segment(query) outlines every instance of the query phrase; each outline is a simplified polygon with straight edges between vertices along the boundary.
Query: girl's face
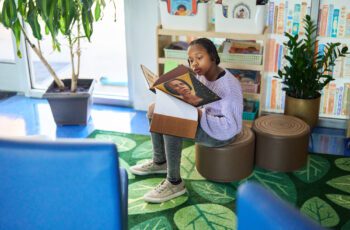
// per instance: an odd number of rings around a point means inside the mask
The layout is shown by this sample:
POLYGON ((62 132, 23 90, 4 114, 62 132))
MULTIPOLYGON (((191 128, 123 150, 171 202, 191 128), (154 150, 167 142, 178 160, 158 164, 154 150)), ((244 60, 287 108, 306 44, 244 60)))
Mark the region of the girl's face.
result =
POLYGON ((203 75, 205 76, 209 69, 213 67, 215 63, 211 58, 206 49, 200 45, 196 44, 197 45, 191 45, 188 49, 187 53, 189 58, 188 59, 190 66, 190 67, 193 71, 199 75, 203 75))

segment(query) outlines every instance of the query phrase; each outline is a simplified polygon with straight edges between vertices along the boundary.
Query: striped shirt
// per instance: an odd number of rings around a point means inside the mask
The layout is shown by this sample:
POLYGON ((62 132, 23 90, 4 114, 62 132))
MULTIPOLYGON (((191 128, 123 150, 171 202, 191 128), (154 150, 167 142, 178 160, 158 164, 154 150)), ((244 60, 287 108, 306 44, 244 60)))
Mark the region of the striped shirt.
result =
POLYGON ((197 76, 198 79, 205 85, 219 96, 222 100, 217 101, 207 104, 202 107, 202 116, 200 122, 202 129, 210 136, 218 140, 227 140, 231 138, 240 132, 242 128, 243 99, 240 83, 229 71, 225 69, 225 75, 221 77, 214 81, 209 81, 203 76, 197 76))

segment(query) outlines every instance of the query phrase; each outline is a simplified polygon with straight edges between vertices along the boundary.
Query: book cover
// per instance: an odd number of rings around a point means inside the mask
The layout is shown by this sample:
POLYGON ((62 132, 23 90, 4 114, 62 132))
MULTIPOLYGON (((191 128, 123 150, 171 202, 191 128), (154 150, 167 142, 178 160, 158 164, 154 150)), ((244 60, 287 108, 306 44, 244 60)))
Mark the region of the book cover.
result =
POLYGON ((150 90, 155 91, 153 90, 158 89, 176 98, 194 106, 201 106, 221 99, 218 95, 208 88, 196 78, 196 74, 190 69, 184 65, 180 65, 172 70, 166 73, 159 77, 142 64, 141 67, 150 90))
POLYGON ((168 0, 168 9, 170 9, 170 11, 169 13, 173 15, 184 16, 188 16, 195 15, 197 12, 197 5, 196 0, 168 0))

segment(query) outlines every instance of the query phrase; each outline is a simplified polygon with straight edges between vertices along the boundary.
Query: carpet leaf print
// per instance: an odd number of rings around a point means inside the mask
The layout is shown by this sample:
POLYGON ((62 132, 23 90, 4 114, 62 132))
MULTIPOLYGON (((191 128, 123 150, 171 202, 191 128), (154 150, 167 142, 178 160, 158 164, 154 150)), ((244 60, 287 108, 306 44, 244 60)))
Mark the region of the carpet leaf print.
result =
POLYGON ((347 209, 350 209, 350 196, 346 195, 334 194, 326 194, 326 197, 329 199, 333 202, 347 209))
MULTIPOLYGON (((289 177, 289 176, 284 173, 270 171, 262 169, 256 169, 254 172, 248 179, 249 180, 257 181, 258 182, 266 187, 270 188, 275 194, 283 199, 288 201, 292 203, 295 203, 297 198, 297 194, 296 189, 294 184, 289 177)), ((241 180, 240 184, 244 183, 247 180, 241 180)))
POLYGON ((95 137, 95 139, 99 140, 108 141, 114 142, 117 146, 118 150, 119 153, 129 151, 136 147, 136 142, 133 140, 129 138, 125 137, 112 135, 104 134, 97 134, 95 137))
POLYGON ((331 227, 336 226, 339 222, 339 217, 335 210, 327 203, 323 200, 318 197, 313 197, 308 200, 303 204, 301 208, 301 212, 313 219, 324 227, 331 227))
POLYGON ((326 159, 322 157, 313 155, 309 155, 306 166, 299 170, 293 173, 296 177, 297 177, 302 181, 306 183, 312 183, 319 180, 320 179, 325 175, 326 175, 329 170, 330 166, 330 164, 327 159, 326 159))
POLYGON ((181 209, 176 212, 174 216, 174 221, 180 230, 184 229, 188 230, 201 229, 224 229, 222 230, 236 229, 237 223, 236 216, 233 211, 223 206, 215 204, 199 204, 195 205, 192 205, 181 209))
POLYGON ((204 180, 204 179, 198 172, 195 165, 195 149, 194 145, 191 146, 186 148, 182 151, 181 164, 181 174, 182 178, 186 179, 197 180, 204 180))
POLYGON ((145 202, 143 199, 144 194, 149 191, 156 187, 163 179, 159 178, 152 178, 150 179, 146 179, 130 184, 128 188, 129 193, 128 206, 128 213, 129 215, 149 213, 161 211, 173 208, 182 204, 187 201, 188 197, 187 194, 166 202, 158 204, 153 204, 145 202))
POLYGON ((350 193, 350 175, 345 175, 347 176, 343 176, 335 178, 327 182, 327 184, 333 187, 345 192, 350 193))
POLYGON ((335 165, 339 168, 345 171, 349 171, 350 173, 350 158, 339 158, 335 160, 335 165))
POLYGON ((161 230, 171 230, 172 228, 169 222, 166 217, 162 216, 158 217, 156 217, 149 220, 143 222, 130 229, 133 230, 156 230, 154 229, 161 230))
POLYGON ((119 166, 126 169, 128 175, 128 179, 134 179, 135 177, 135 175, 131 173, 129 169, 130 167, 128 163, 121 158, 119 156, 119 166))
POLYGON ((350 220, 348 221, 342 226, 341 230, 349 230, 350 228, 350 220))
POLYGON ((132 153, 132 158, 136 159, 140 159, 151 158, 153 157, 153 148, 151 140, 149 140, 144 142, 135 148, 132 153))
POLYGON ((236 190, 231 186, 229 184, 217 183, 206 181, 193 181, 192 180, 191 185, 194 191, 200 195, 203 198, 213 203, 221 204, 225 204, 234 201, 236 197, 236 190))

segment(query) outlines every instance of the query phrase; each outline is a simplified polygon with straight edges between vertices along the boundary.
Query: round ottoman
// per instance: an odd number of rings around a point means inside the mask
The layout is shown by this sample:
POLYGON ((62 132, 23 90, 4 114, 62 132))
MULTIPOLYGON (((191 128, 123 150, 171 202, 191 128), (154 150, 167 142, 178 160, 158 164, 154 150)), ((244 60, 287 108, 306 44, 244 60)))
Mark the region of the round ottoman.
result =
POLYGON ((241 133, 236 136, 232 143, 222 147, 208 147, 198 144, 195 145, 196 165, 197 171, 204 177, 210 180, 218 182, 230 182, 242 179, 251 174, 254 166, 254 134, 250 128, 243 126, 241 133))
POLYGON ((256 141, 255 162, 256 166, 266 169, 271 170, 284 172, 293 171, 300 168, 306 164, 307 160, 310 128, 305 122, 298 118, 292 116, 282 115, 266 115, 268 116, 263 116, 256 119, 253 124, 253 130, 256 136, 256 141))

